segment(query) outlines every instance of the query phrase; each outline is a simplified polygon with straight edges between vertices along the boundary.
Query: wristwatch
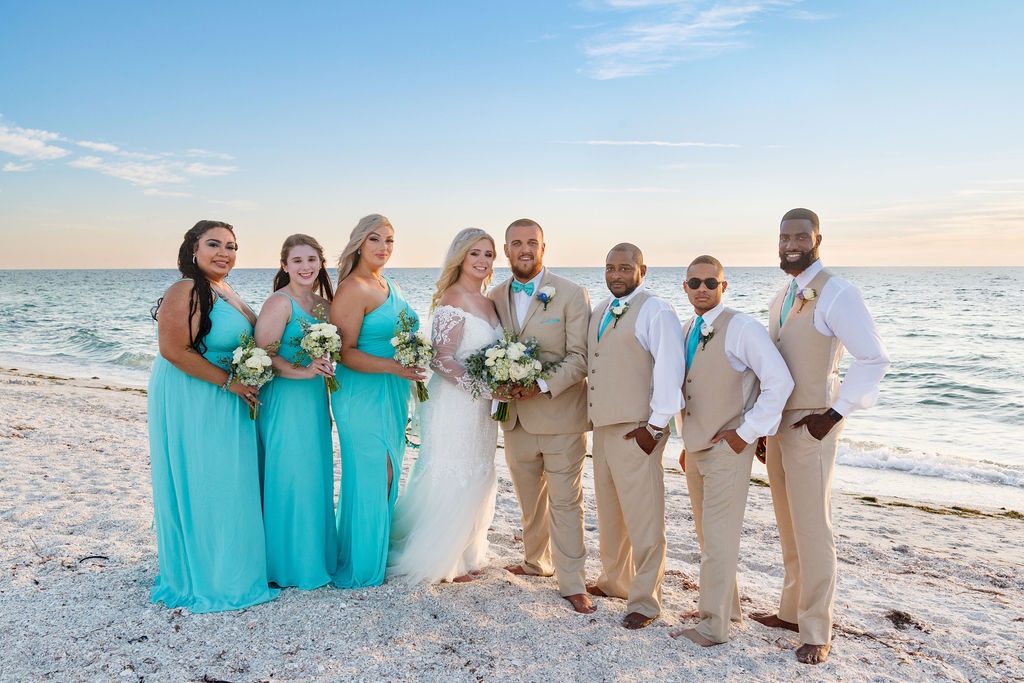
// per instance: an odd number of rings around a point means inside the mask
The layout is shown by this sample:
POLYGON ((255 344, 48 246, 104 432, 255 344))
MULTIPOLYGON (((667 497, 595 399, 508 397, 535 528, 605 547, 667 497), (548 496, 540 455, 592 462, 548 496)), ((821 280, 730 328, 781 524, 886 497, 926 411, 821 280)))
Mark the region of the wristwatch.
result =
POLYGON ((658 429, 653 427, 647 423, 646 428, 648 432, 655 441, 660 441, 664 437, 666 433, 666 429, 658 429))
POLYGON ((824 414, 834 421, 834 423, 838 423, 843 419, 842 415, 832 408, 829 408, 824 414))

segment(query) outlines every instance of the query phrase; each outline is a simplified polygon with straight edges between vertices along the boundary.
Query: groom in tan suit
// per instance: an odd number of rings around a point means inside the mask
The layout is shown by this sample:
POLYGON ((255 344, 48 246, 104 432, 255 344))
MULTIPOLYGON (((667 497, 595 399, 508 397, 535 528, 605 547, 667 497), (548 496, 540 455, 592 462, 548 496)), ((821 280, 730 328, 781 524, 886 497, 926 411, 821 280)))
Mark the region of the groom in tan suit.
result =
POLYGON ((544 240, 542 227, 531 219, 517 219, 506 229, 504 250, 514 276, 488 293, 495 304, 502 326, 522 339, 533 337, 538 341, 541 362, 558 364, 548 377, 510 395, 508 419, 502 423, 506 459, 521 508, 525 556, 523 562, 505 568, 518 575, 557 576, 559 591, 579 613, 589 614, 596 610, 586 592, 583 495, 581 478, 586 449, 585 433, 589 428, 586 405, 587 333, 590 314, 589 297, 586 289, 549 271, 543 266, 544 240))

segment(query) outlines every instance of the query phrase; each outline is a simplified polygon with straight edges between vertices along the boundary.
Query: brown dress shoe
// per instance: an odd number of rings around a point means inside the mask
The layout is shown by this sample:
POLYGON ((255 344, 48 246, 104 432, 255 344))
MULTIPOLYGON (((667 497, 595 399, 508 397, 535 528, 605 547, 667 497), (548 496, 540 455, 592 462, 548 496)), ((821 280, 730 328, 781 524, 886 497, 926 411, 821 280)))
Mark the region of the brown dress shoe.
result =
POLYGON ((644 628, 651 624, 654 621, 655 617, 650 617, 638 612, 631 612, 624 617, 622 624, 625 629, 636 630, 644 628))

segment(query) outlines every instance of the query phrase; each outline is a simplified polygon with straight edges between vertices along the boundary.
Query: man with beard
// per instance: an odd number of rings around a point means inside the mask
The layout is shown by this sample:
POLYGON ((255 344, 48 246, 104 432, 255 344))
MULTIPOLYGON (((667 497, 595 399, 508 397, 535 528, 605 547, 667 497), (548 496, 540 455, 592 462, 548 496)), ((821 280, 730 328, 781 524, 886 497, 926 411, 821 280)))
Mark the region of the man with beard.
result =
POLYGON ((606 257, 605 280, 611 295, 594 309, 588 336, 588 413, 593 426, 593 461, 602 569, 598 582, 586 589, 593 595, 627 599, 624 627, 633 630, 647 627, 661 612, 661 591, 666 556, 665 495, 662 455, 669 421, 683 406, 682 386, 686 367, 682 332, 676 312, 669 303, 648 293, 642 286, 646 270, 640 248, 626 242, 613 247, 606 257))
POLYGON ((836 555, 831 516, 831 490, 838 440, 844 418, 855 410, 869 408, 877 401, 878 385, 891 363, 860 292, 848 282, 825 271, 817 255, 822 238, 816 213, 799 207, 783 215, 778 239, 781 269, 793 277, 774 298, 769 309, 769 332, 788 366, 796 385, 786 404, 777 434, 766 438, 766 463, 782 550, 785 573, 778 613, 753 616, 764 625, 799 632, 800 645, 795 655, 801 663, 816 664, 826 661, 830 648, 836 578, 836 555), (845 348, 854 358, 841 382, 838 367, 845 348))
POLYGON ((524 562, 505 568, 516 575, 557 576, 560 594, 568 600, 576 612, 588 614, 596 610, 586 592, 582 471, 586 450, 585 432, 589 429, 586 406, 586 338, 590 315, 589 296, 584 288, 551 272, 543 266, 544 238, 542 227, 531 219, 518 219, 506 228, 504 250, 514 277, 490 291, 503 327, 514 332, 519 339, 536 338, 541 362, 557 364, 548 377, 510 395, 508 418, 502 423, 506 459, 522 513, 524 562))

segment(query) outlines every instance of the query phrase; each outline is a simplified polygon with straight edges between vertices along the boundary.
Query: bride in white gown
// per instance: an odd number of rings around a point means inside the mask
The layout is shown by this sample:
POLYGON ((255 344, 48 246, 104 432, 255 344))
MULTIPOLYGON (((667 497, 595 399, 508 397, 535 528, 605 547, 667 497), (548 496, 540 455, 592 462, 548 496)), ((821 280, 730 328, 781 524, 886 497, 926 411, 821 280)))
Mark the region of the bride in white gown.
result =
POLYGON ((422 404, 420 453, 403 491, 398 496, 392 523, 387 576, 403 576, 408 582, 469 581, 486 565, 488 547, 487 532, 494 515, 496 480, 494 464, 498 423, 490 418, 490 396, 484 390, 478 398, 473 398, 474 381, 465 374, 464 358, 501 337, 501 328, 493 303, 483 295, 492 277, 496 253, 494 239, 480 229, 464 229, 453 240, 431 304, 434 313, 431 335, 436 355, 430 366, 435 372, 428 385, 429 400, 422 404))

